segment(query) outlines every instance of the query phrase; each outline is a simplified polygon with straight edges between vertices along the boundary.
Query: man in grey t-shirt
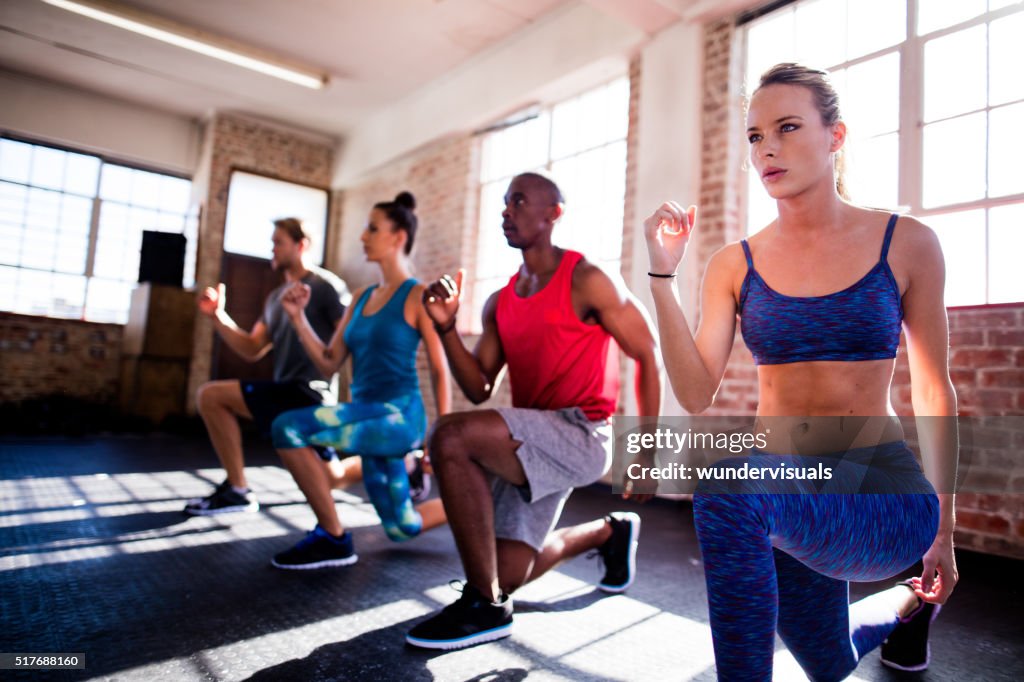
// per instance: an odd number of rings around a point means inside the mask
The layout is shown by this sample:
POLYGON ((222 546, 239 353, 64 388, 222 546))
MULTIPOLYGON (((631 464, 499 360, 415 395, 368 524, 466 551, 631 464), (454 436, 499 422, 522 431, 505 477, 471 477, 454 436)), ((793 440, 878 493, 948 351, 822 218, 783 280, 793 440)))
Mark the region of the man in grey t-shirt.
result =
MULTIPOLYGON (((283 411, 319 404, 330 396, 330 377, 323 376, 308 357, 281 306, 280 299, 285 289, 297 280, 309 285, 312 293, 306 314, 316 333, 325 343, 329 342, 350 300, 350 294, 344 282, 333 274, 303 262, 311 242, 298 219, 284 218, 274 222, 272 267, 284 274, 286 282, 268 295, 261 318, 249 332, 240 329, 225 311, 225 291, 222 283, 217 289, 208 288, 201 294, 198 304, 200 312, 213 319, 216 330, 228 347, 247 360, 255 362, 273 349, 273 381, 218 380, 204 383, 197 392, 197 406, 227 477, 208 497, 190 500, 183 511, 193 515, 208 515, 239 511, 256 511, 260 507, 248 487, 245 475, 239 418, 252 419, 263 432, 268 432, 272 420, 283 411)), ((359 478, 358 458, 353 458, 349 465, 326 462, 332 482, 359 478)))

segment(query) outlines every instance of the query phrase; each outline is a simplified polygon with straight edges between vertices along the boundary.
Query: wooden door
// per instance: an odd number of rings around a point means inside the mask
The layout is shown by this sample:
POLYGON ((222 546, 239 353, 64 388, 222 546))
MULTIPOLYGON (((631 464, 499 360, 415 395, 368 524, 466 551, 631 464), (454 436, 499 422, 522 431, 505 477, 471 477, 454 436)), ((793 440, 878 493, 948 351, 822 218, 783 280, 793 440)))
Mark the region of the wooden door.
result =
MULTIPOLYGON (((226 286, 226 310, 241 329, 250 330, 260 318, 267 295, 284 281, 282 274, 271 269, 270 260, 229 253, 223 253, 221 280, 226 286)), ((212 376, 216 379, 268 380, 273 379, 273 367, 271 353, 256 363, 250 363, 238 356, 217 336, 214 345, 213 367, 212 376)))

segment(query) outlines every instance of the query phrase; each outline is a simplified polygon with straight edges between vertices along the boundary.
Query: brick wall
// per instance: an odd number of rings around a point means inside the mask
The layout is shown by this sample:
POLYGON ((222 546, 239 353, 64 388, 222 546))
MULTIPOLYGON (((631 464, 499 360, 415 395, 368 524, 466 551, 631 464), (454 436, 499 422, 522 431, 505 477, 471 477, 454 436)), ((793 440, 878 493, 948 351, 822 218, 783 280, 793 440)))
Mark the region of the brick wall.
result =
MULTIPOLYGON (((206 144, 209 149, 209 167, 201 169, 199 174, 209 178, 200 222, 196 282, 198 288, 219 282, 230 177, 234 169, 270 176, 282 180, 329 189, 334 159, 334 144, 330 141, 290 131, 234 114, 218 113, 208 126, 206 144)), ((203 316, 197 315, 188 393, 190 410, 194 410, 195 390, 210 377, 214 333, 212 322, 203 316)), ((328 225, 328 234, 335 228, 328 225)))
POLYGON ((33 398, 57 395, 78 398, 101 405, 113 405, 117 402, 123 327, 117 325, 38 317, 0 312, 0 384, 0 403, 17 402, 33 398))
MULTIPOLYGON (((742 236, 740 196, 744 185, 743 173, 741 71, 739 36, 730 19, 707 24, 704 35, 705 67, 700 231, 688 257, 696 256, 699 272, 715 249, 742 236)), ((1024 304, 950 309, 950 369, 961 415, 1024 415, 1024 304)), ((959 494, 957 541, 960 547, 1024 558, 1024 471, 1019 454, 1022 442, 980 452, 964 451, 962 461, 969 461, 973 474, 1005 482, 1004 494, 959 494)), ((757 404, 757 375, 751 356, 738 333, 719 395, 709 414, 730 415, 753 414, 757 404)), ((892 390, 893 405, 900 415, 911 415, 910 382, 905 347, 900 347, 892 390)))

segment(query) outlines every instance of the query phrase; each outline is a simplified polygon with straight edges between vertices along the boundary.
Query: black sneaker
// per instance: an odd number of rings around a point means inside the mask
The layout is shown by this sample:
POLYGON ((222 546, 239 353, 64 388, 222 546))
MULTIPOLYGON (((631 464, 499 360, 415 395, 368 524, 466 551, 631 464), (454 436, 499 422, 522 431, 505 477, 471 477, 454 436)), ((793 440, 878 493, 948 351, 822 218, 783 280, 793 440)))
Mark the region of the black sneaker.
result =
POLYGON ((919 600, 919 606, 905 617, 900 618, 899 622, 881 646, 881 662, 888 667, 903 671, 922 671, 928 668, 930 660, 930 647, 928 641, 929 628, 941 609, 940 605, 930 603, 919 600))
POLYGON ((636 554, 642 519, 634 512, 614 512, 605 518, 611 526, 612 532, 610 537, 595 553, 601 557, 605 567, 605 574, 597 588, 607 593, 620 593, 629 588, 636 576, 636 554))
POLYGON ((318 524, 313 530, 307 533, 306 537, 293 547, 274 556, 271 563, 274 567, 289 570, 304 570, 355 564, 359 557, 355 554, 351 532, 345 532, 339 540, 323 529, 318 524))
POLYGON ((225 481, 218 485, 212 494, 204 498, 194 498, 187 503, 183 511, 190 515, 213 515, 236 512, 255 512, 259 510, 259 504, 251 491, 241 495, 234 490, 229 481, 225 481))
POLYGON ((468 583, 463 586, 461 598, 437 614, 415 626, 406 636, 406 642, 416 647, 449 650, 463 648, 507 637, 511 634, 513 618, 513 604, 510 595, 502 595, 498 602, 492 603, 468 583))
POLYGON ((418 450, 411 453, 414 467, 409 474, 409 480, 410 498, 413 503, 419 503, 425 501, 429 496, 431 489, 431 476, 424 471, 423 462, 423 450, 418 450))

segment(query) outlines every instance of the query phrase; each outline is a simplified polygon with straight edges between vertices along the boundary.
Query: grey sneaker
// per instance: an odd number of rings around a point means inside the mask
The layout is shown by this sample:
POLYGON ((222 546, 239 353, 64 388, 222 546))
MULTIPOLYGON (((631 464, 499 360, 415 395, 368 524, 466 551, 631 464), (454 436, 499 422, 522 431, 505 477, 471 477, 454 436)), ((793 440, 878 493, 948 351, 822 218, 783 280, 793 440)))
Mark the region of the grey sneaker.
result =
POLYGON ((212 494, 203 498, 194 498, 187 503, 183 511, 190 515, 213 515, 237 512, 255 512, 259 510, 259 503, 250 490, 244 494, 239 494, 234 490, 229 482, 226 480, 218 485, 212 494))

